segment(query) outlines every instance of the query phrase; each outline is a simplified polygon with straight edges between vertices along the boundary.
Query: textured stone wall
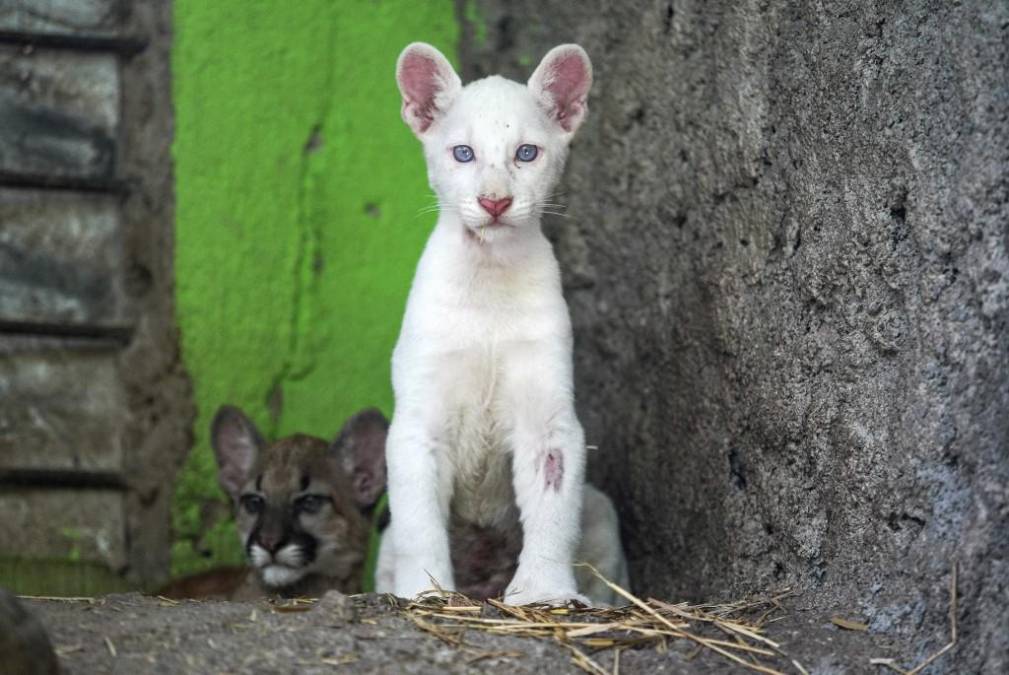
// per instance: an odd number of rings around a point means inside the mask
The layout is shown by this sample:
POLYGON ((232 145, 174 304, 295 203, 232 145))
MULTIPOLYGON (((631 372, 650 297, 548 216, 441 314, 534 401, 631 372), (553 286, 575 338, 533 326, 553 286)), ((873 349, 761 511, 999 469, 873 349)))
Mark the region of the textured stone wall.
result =
POLYGON ((921 657, 947 640, 948 585, 952 561, 959 563, 961 645, 949 667, 958 672, 1005 672, 1009 665, 1007 596, 1009 531, 1009 5, 1003 2, 640 2, 487 0, 458 5, 464 23, 463 60, 469 79, 497 71, 524 79, 550 45, 574 40, 586 47, 595 65, 596 87, 561 190, 570 216, 548 224, 561 258, 576 329, 577 392, 589 442, 598 445, 589 473, 618 500, 635 586, 653 593, 708 598, 789 584, 804 591, 799 604, 860 614, 874 630, 913 636, 911 649, 921 657))

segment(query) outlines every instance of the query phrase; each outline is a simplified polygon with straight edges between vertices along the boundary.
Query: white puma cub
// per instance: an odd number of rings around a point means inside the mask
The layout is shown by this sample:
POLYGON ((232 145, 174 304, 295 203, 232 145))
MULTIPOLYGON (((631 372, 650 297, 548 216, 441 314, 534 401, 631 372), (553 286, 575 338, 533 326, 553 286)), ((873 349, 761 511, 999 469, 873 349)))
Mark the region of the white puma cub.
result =
MULTIPOLYGON (((440 215, 417 267, 392 365, 396 407, 386 446, 391 517, 390 532, 383 541, 376 581, 378 590, 410 598, 437 583, 445 589, 470 588, 472 579, 484 580, 481 595, 493 595, 495 585, 479 567, 488 557, 471 541, 496 542, 500 551, 512 547, 512 567, 502 566, 504 599, 511 603, 590 601, 578 589, 573 561, 586 559, 612 579, 626 583, 626 570, 613 506, 603 494, 588 487, 583 514, 585 450, 583 432, 575 413, 572 376, 572 330, 556 259, 539 223, 565 162, 569 143, 585 116, 592 75, 590 61, 581 46, 563 44, 548 53, 525 86, 495 75, 464 86, 445 57, 429 44, 413 43, 400 54, 396 76, 403 100, 402 117, 423 144, 430 183, 440 202, 440 215)), ((599 604, 612 600, 607 588, 584 577, 580 589, 599 604)))

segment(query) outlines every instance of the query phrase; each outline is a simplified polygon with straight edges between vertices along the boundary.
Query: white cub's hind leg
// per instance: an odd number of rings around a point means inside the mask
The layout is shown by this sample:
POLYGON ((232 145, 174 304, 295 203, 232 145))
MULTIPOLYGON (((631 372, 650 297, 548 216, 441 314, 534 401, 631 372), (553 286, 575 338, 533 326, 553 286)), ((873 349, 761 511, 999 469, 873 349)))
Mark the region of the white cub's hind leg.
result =
POLYGON ((438 442, 425 430, 430 428, 423 416, 397 411, 389 430, 386 447, 390 511, 393 515, 389 534, 394 555, 393 589, 396 596, 410 598, 434 587, 432 581, 445 589, 454 589, 454 583, 447 530, 449 504, 452 494, 451 480, 446 463, 439 464, 438 442))
MULTIPOLYGON (((575 563, 589 563, 608 580, 629 591, 629 584, 627 566, 620 538, 618 516, 610 499, 603 493, 589 484, 585 484, 582 517, 582 537, 575 555, 575 563)), ((614 592, 587 567, 577 565, 575 572, 579 590, 589 597, 594 605, 605 605, 624 604, 625 600, 614 592)))
POLYGON ((515 575, 505 592, 505 601, 512 604, 524 604, 536 602, 563 603, 570 599, 577 599, 588 604, 588 600, 577 592, 572 561, 574 550, 578 542, 585 459, 582 429, 575 415, 569 386, 565 386, 567 371, 562 360, 551 363, 535 358, 517 358, 505 366, 505 400, 510 420, 514 490, 523 528, 523 545, 515 575))

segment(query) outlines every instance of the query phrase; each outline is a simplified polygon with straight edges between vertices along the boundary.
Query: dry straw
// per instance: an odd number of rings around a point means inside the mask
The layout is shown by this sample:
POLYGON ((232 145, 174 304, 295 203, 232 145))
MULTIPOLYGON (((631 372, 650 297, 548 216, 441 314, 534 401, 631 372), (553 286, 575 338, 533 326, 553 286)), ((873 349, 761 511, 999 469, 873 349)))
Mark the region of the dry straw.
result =
POLYGON ((780 601, 792 593, 787 589, 766 598, 723 604, 690 605, 686 603, 672 604, 653 599, 643 600, 589 568, 629 605, 619 608, 607 609, 537 606, 513 606, 494 600, 487 601, 490 607, 461 595, 436 588, 404 608, 405 615, 420 629, 471 654, 471 661, 510 654, 482 652, 464 638, 467 631, 550 640, 569 651, 576 666, 595 675, 619 673, 621 651, 634 647, 650 647, 665 653, 671 640, 687 640, 697 645, 696 653, 707 650, 750 670, 771 675, 793 672, 806 673, 802 665, 786 656, 778 644, 764 635, 765 626, 774 620, 773 615, 781 609, 780 601), (598 653, 613 651, 611 670, 604 668, 597 659, 598 653))
MULTIPOLYGON (((406 606, 403 612, 421 629, 453 645, 473 653, 477 659, 508 655, 502 652, 484 653, 465 641, 465 631, 475 630, 496 634, 552 640, 572 653, 572 662, 584 671, 598 675, 619 675, 621 651, 633 647, 652 647, 661 652, 667 651, 669 638, 687 640, 697 644, 695 655, 705 649, 754 672, 782 675, 788 670, 808 675, 802 664, 786 655, 779 644, 764 635, 766 626, 781 617, 774 618, 775 613, 783 610, 780 601, 792 594, 789 588, 767 597, 724 604, 690 605, 686 603, 671 604, 651 598, 644 600, 605 578, 589 565, 591 571, 629 604, 620 608, 606 609, 536 606, 511 606, 492 599, 488 602, 497 612, 489 612, 481 602, 438 588, 406 606), (609 672, 593 657, 606 650, 613 650, 612 668, 609 672), (720 630, 722 637, 711 637, 712 628, 720 630)), ((950 641, 915 667, 905 670, 893 658, 872 658, 869 664, 888 668, 903 675, 917 675, 957 645, 957 567, 954 561, 950 581, 950 641)), ((841 628, 863 632, 869 628, 861 623, 835 617, 832 622, 841 628)))

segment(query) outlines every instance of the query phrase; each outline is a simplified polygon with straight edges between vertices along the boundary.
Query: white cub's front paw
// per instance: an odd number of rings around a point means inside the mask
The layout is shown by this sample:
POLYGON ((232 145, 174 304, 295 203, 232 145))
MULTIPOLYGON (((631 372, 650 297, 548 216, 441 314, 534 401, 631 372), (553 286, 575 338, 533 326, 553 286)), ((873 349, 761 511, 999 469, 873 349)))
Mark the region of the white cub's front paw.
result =
POLYGON ((440 578, 429 574, 426 570, 411 567, 397 569, 394 587, 394 592, 396 596, 408 599, 412 599, 425 592, 440 590, 448 591, 453 590, 453 583, 450 575, 444 575, 440 578))
POLYGON ((577 592, 573 579, 550 577, 545 575, 537 579, 530 576, 515 577, 507 587, 504 597, 504 602, 511 605, 544 604, 559 606, 574 600, 587 606, 592 606, 592 600, 577 592))
POLYGON ((504 599, 505 604, 515 605, 544 604, 555 606, 562 606, 571 601, 576 601, 586 606, 593 606, 592 601, 587 597, 573 590, 569 591, 559 591, 555 589, 538 589, 522 590, 516 589, 506 591, 504 599))

